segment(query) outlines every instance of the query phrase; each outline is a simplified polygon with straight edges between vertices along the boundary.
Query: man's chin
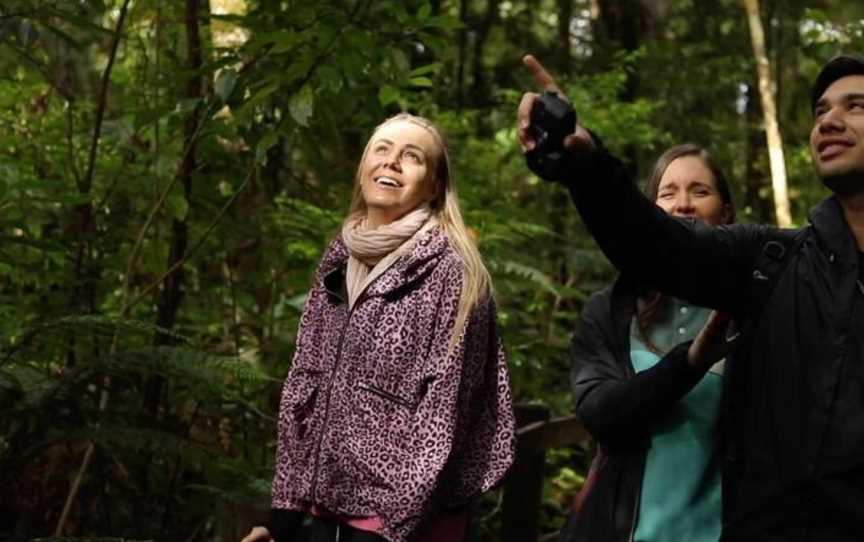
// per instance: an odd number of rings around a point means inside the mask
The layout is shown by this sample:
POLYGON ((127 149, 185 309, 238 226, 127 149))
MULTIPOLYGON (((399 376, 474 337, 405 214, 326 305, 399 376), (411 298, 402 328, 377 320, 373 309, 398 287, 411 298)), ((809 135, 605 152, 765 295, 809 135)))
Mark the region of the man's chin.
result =
POLYGON ((823 184, 835 194, 842 196, 849 196, 858 194, 864 192, 864 170, 856 168, 847 170, 825 171, 820 172, 820 176, 823 184))

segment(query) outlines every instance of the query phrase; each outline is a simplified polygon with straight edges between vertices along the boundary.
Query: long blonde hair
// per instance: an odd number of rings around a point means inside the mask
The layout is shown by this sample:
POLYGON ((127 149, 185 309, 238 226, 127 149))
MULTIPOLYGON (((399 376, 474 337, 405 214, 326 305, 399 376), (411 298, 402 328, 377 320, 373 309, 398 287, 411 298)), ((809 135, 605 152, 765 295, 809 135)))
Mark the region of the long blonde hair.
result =
MULTIPOLYGON (((430 205, 434 217, 436 217, 452 246, 463 262, 463 281, 457 317, 450 341, 451 348, 460 335, 473 307, 490 295, 491 285, 491 278, 479 252, 464 223, 460 209, 457 191, 452 179, 450 160, 446 143, 440 132, 431 121, 426 118, 405 113, 400 113, 387 119, 375 128, 373 135, 382 127, 392 122, 405 121, 419 126, 431 133, 439 147, 439 152, 434 157, 433 166, 430 170, 430 177, 436 184, 436 194, 430 205)), ((366 213, 367 209, 360 186, 363 163, 370 149, 373 137, 369 137, 355 175, 355 183, 348 217, 366 213)))

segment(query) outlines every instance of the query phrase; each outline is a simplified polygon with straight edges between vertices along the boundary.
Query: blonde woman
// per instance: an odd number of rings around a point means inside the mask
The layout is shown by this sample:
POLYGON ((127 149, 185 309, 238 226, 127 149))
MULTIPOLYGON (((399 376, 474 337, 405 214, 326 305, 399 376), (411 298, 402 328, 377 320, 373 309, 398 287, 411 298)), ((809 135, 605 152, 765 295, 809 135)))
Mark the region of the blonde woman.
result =
POLYGON ((367 144, 357 171, 351 210, 341 232, 329 246, 319 266, 301 320, 295 356, 283 390, 279 416, 279 437, 270 524, 254 528, 243 541, 323 541, 458 542, 464 538, 468 502, 501 481, 514 456, 514 422, 506 361, 497 331, 488 273, 462 221, 445 144, 438 130, 424 118, 401 113, 378 126, 367 144))

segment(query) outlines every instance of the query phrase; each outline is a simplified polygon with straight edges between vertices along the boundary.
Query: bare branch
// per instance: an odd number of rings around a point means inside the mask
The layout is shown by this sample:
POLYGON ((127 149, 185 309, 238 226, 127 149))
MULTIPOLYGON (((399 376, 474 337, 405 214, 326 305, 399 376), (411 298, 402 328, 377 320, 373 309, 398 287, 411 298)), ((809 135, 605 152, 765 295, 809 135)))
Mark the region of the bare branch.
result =
POLYGON ((205 232, 192 248, 187 251, 185 255, 155 281, 146 287, 130 301, 123 306, 121 314, 125 315, 148 294, 190 259, 200 248, 248 184, 254 174, 255 168, 254 163, 250 168, 249 172, 241 185, 238 189, 226 203, 205 231, 205 232))
MULTIPOLYGON (((93 177, 96 156, 107 100, 107 95, 111 72, 113 67, 122 33, 123 27, 131 0, 124 0, 117 22, 108 63, 103 74, 102 85, 94 128, 94 133, 90 151, 87 173, 78 185, 80 193, 89 193, 93 177)), ((96 445, 91 441, 88 445, 80 468, 74 479, 56 527, 54 535, 58 537, 62 535, 85 474, 88 469, 96 445)), ((102 390, 102 395, 100 399, 100 411, 104 410, 108 400, 107 381, 106 388, 102 390)))
POLYGON ((110 79, 122 35, 122 30, 131 0, 124 0, 119 15, 112 42, 107 65, 103 73, 99 98, 94 125, 94 131, 85 176, 79 184, 79 192, 88 193, 92 185, 97 152, 107 103, 107 97, 110 84, 110 79))

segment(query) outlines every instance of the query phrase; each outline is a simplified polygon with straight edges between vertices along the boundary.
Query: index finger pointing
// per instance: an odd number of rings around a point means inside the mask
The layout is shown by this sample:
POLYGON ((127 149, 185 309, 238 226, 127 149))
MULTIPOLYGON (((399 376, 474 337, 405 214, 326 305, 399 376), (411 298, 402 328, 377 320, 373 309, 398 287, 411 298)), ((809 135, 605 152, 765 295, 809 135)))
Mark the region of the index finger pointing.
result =
POLYGON ((529 54, 523 57, 523 63, 531 73, 537 85, 545 91, 555 92, 559 94, 562 94, 559 88, 552 77, 536 58, 529 54))

